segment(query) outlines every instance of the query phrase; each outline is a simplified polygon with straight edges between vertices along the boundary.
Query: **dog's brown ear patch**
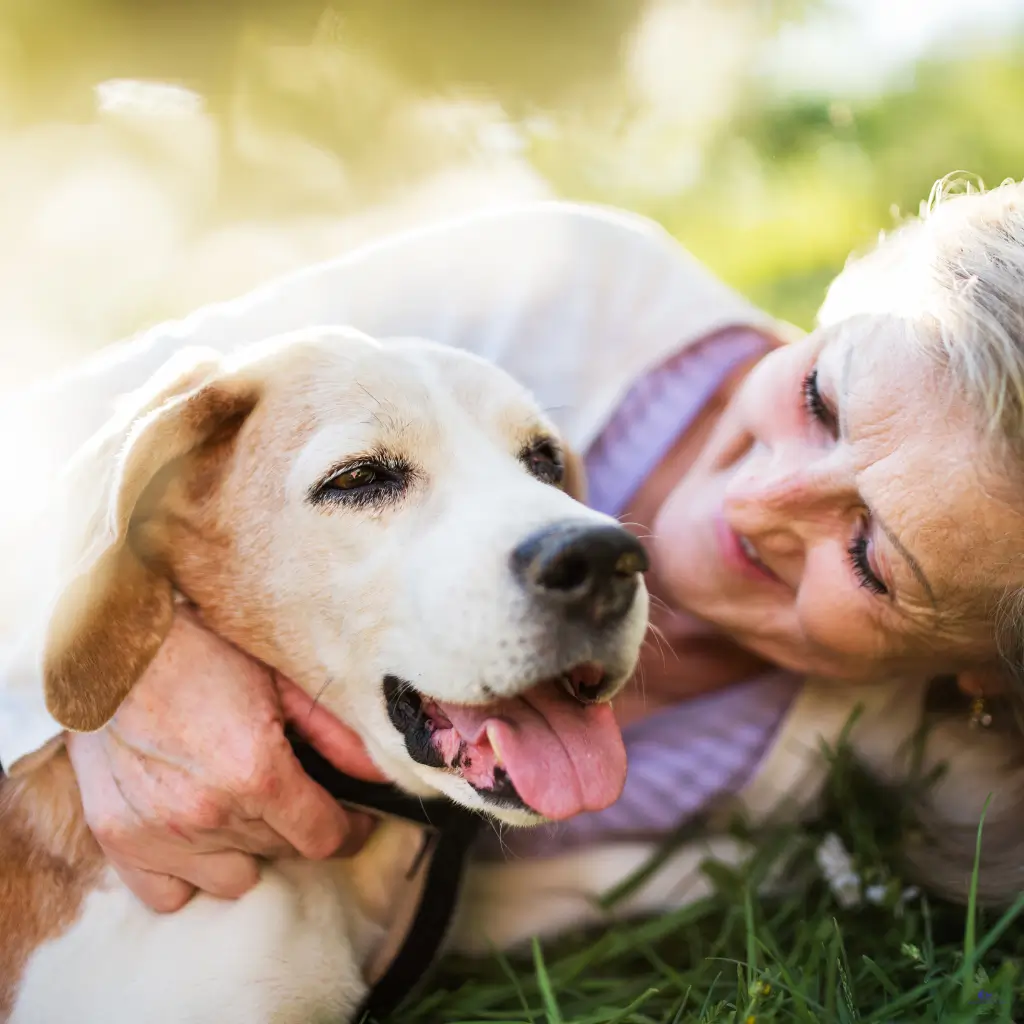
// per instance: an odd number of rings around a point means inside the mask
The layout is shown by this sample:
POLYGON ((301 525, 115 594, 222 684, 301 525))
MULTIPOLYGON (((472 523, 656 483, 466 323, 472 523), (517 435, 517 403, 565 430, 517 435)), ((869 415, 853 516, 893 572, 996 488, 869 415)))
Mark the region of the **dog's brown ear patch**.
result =
POLYGON ((587 484, 586 473, 583 460, 571 447, 565 446, 563 454, 564 462, 564 475, 562 487, 569 495, 578 501, 585 503, 587 496, 587 484))
POLYGON ((167 467, 213 437, 222 439, 226 429, 238 430, 258 400, 253 384, 242 379, 218 379, 215 365, 205 364, 202 373, 193 365, 161 387, 159 393, 133 397, 133 408, 108 426, 71 467, 61 489, 78 497, 66 517, 68 524, 57 591, 48 622, 43 657, 44 692, 48 711, 62 726, 73 731, 94 731, 107 723, 158 650, 173 622, 174 597, 171 582, 137 556, 129 538, 133 514, 151 482, 167 467))
POLYGON ((96 730, 108 722, 155 655, 170 628, 173 616, 172 585, 145 566, 127 548, 119 548, 62 592, 50 619, 44 674, 46 706, 51 715, 68 730, 83 732, 96 730))

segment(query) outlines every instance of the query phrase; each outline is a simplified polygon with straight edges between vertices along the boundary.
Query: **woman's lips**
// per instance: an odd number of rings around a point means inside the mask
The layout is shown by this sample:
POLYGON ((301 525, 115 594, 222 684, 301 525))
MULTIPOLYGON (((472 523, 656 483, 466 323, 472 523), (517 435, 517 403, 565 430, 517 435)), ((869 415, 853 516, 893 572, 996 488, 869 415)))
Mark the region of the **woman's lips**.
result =
POLYGON ((735 570, 752 579, 781 583, 780 579, 758 558, 752 543, 732 529, 723 517, 719 517, 716 522, 716 531, 723 561, 735 570))

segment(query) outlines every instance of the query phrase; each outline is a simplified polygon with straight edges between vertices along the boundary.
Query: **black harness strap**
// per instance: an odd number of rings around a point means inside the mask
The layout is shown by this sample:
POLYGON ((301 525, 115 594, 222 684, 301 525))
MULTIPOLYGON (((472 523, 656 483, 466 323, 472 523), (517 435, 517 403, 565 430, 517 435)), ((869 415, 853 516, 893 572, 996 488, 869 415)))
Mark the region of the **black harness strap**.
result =
POLYGON ((425 801, 408 796, 389 784, 365 782, 339 771, 308 744, 290 734, 292 746, 305 772, 340 802, 382 813, 434 829, 436 834, 419 905, 408 933, 395 959, 368 995, 361 1009, 360 1019, 381 1019, 393 1011, 420 981, 439 955, 454 913, 470 848, 482 823, 480 816, 451 802, 441 799, 425 801))

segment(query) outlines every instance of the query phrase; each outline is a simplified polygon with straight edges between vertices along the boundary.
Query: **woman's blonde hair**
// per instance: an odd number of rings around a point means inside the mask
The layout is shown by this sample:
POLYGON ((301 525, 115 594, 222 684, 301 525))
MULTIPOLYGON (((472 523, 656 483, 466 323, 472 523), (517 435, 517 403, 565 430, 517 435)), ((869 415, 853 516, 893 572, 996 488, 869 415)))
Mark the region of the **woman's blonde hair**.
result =
MULTIPOLYGON (((956 173, 939 181, 918 215, 888 235, 869 254, 852 260, 831 286, 818 318, 823 327, 852 317, 875 314, 900 321, 909 337, 949 370, 952 385, 977 412, 979 426, 1001 458, 1009 479, 1024 481, 1024 183, 1007 182, 991 190, 956 173)), ((959 707, 929 708, 922 699, 921 771, 944 765, 940 781, 915 793, 913 812, 919 826, 905 844, 910 869, 923 884, 950 897, 964 899, 970 886, 979 821, 987 798, 992 797, 984 825, 978 896, 988 902, 1004 902, 1024 889, 1024 734, 1019 727, 1021 700, 1001 700, 992 729, 971 728, 964 698, 959 707)), ((1011 681, 1009 692, 1024 697, 1024 587, 1005 595, 995 614, 996 641, 1011 681)), ((908 748, 904 761, 908 773, 915 759, 908 748)), ((1020 553, 1024 562, 1024 528, 1020 553)))

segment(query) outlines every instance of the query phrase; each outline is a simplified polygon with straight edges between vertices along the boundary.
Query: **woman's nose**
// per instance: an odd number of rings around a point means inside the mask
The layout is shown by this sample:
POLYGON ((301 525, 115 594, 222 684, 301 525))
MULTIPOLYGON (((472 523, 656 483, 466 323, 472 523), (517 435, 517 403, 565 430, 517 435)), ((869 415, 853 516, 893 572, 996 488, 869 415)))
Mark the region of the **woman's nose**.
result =
POLYGON ((852 473, 835 458, 823 457, 820 450, 806 445, 792 444, 769 446, 757 443, 736 468, 726 489, 725 512, 733 528, 748 535, 781 531, 800 533, 802 525, 817 523, 848 510, 856 489, 852 473))

